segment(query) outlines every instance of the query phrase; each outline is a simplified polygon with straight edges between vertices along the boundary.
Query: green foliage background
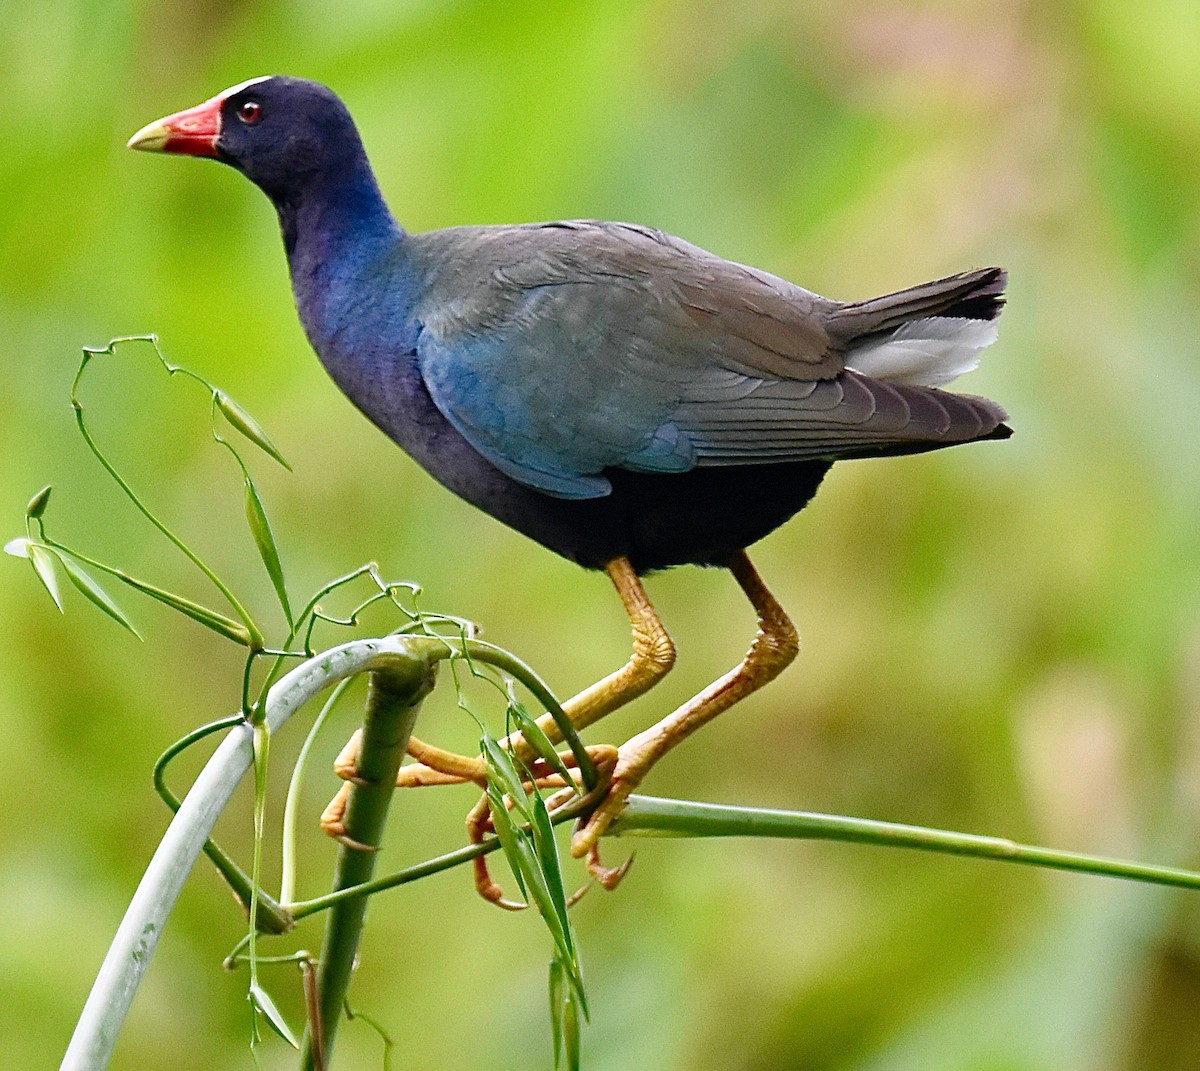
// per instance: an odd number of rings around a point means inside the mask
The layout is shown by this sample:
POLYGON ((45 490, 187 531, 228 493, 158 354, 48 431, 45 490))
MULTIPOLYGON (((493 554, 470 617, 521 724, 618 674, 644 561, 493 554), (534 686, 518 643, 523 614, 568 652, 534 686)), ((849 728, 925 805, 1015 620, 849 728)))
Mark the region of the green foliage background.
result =
MULTIPOLYGON (((74 430, 66 398, 80 345, 156 330, 170 356, 215 378, 263 419, 297 470, 261 475, 298 591, 371 557, 426 586, 426 606, 471 616, 568 694, 624 660, 627 628, 607 582, 556 559, 450 497, 363 421, 325 378, 296 324, 274 217, 261 195, 233 173, 204 163, 133 156, 122 144, 143 123, 262 72, 302 73, 334 85, 353 109, 395 213, 410 228, 590 215, 645 221, 838 298, 860 298, 971 266, 1002 262, 1013 276, 1000 342, 962 387, 1004 402, 1018 434, 1008 443, 835 469, 811 509, 757 549, 754 558, 803 631, 803 656, 781 681, 705 731, 657 770, 648 790, 718 801, 847 812, 1196 866, 1200 790, 1200 312, 1200 8, 1191 0, 1020 2, 597 0, 587 3, 50 0, 0 7, 0 499, 13 536, 26 498, 51 479, 54 530, 167 584, 205 594, 102 483, 74 430)), ((1194 1068, 1200 1060, 1200 902, 1192 897, 975 862, 835 845, 652 842, 617 895, 590 894, 577 911, 596 1022, 585 1037, 588 1068, 1056 1071, 1194 1068)), ((178 734, 237 705, 239 656, 159 608, 124 598, 149 641, 141 646, 76 597, 61 618, 19 561, 0 568, 0 725, 2 729, 0 1024, 10 1067, 54 1066, 123 906, 167 819, 148 786, 152 758, 178 734)), ((413 1049, 403 1066, 532 1069, 550 1065, 544 994, 547 941, 538 921, 485 907, 458 871, 388 894, 376 903, 354 999, 413 1049)), ((100 432, 153 497, 266 612, 271 594, 241 526, 238 482, 170 388, 130 359, 88 386, 100 432)), ((244 982, 218 970, 243 923, 209 872, 191 882, 119 1048, 114 1067, 250 1067, 244 982)), ((683 569, 650 582, 682 657, 666 684, 592 736, 616 741, 646 724, 740 658, 754 624, 727 575, 683 569)), ((471 792, 439 789, 400 800, 390 864, 413 861, 457 843, 471 792)), ((445 694, 428 704, 422 733, 466 748, 474 732, 445 694)), ((345 1066, 380 1067, 377 1040, 354 1026, 341 1036, 345 1066)), ((308 895, 326 886, 334 849, 314 834, 306 847, 308 895)), ((249 805, 223 831, 230 846, 248 850, 249 805)), ((313 817, 335 784, 323 767, 311 787, 313 817)), ((274 985, 294 1016, 296 980, 286 973, 274 985)), ((280 1046, 262 1066, 292 1066, 280 1046)))

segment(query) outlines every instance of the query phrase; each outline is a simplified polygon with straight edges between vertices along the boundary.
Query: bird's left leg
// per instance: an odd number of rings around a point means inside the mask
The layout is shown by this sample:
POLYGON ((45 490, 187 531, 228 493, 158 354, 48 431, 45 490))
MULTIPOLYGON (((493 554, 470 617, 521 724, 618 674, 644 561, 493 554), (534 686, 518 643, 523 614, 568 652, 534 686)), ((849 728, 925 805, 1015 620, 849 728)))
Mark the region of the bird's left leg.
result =
MULTIPOLYGON (((643 694, 660 681, 673 666, 676 654, 673 642, 628 558, 618 557, 606 563, 605 570, 622 601, 631 627, 632 651, 625 665, 563 703, 563 710, 576 729, 582 729, 643 694)), ((486 785, 486 768, 482 759, 448 752, 412 736, 409 742, 409 754, 417 761, 400 769, 396 787, 417 787, 473 781, 482 786, 486 785)), ((343 779, 352 779, 356 774, 359 736, 357 732, 335 762, 335 770, 343 779)), ((503 748, 516 750, 527 762, 535 754, 517 732, 500 743, 503 748)), ((544 713, 537 723, 552 741, 560 741, 563 735, 551 716, 544 713)))
POLYGON ((623 808, 628 797, 663 756, 694 731, 777 676, 796 656, 800 646, 797 632, 785 612, 766 587, 744 551, 739 551, 727 565, 757 612, 759 630, 742 663, 653 726, 622 744, 607 796, 572 841, 572 854, 577 857, 587 856, 589 869, 606 887, 615 884, 614 873, 600 866, 596 848, 600 837, 623 808))

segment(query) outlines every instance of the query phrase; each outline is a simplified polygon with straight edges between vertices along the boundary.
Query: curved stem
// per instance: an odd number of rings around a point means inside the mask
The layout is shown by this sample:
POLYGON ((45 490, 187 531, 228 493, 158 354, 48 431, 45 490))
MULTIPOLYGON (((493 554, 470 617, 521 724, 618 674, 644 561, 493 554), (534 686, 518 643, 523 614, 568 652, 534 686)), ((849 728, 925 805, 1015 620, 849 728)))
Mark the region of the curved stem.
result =
MULTIPOLYGON (((231 730, 193 784, 156 851, 128 907, 94 983, 62 1063, 62 1071, 95 1071, 106 1066, 135 994, 184 883, 222 811, 253 761, 252 727, 245 721, 231 730)), ((425 662, 408 637, 389 637, 354 641, 329 650, 297 666, 273 686, 266 699, 266 725, 277 732, 297 710, 328 686, 356 673, 425 662)))
POLYGON ((350 679, 345 679, 336 686, 327 699, 309 731, 297 757, 286 795, 283 818, 281 840, 281 862, 280 903, 287 904, 294 899, 296 884, 296 832, 298 824, 303 781, 312 749, 320 732, 335 707, 351 683, 350 679))

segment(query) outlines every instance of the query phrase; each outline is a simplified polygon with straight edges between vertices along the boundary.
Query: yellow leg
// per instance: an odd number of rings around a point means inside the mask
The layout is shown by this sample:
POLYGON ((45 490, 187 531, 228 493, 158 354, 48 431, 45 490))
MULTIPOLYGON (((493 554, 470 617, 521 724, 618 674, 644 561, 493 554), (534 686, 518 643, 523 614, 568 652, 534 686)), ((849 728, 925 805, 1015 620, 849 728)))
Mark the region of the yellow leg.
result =
POLYGON ((796 657, 800 646, 797 632, 781 606, 768 591, 745 553, 738 552, 728 566, 758 614, 759 630, 745 658, 734 670, 723 676, 665 718, 621 745, 608 795, 572 841, 572 854, 577 857, 588 856, 589 868, 604 885, 612 882, 612 873, 599 866, 596 856, 597 840, 623 808, 627 799, 657 761, 686 737, 749 694, 771 681, 796 657))
MULTIPOLYGON (((674 644, 627 558, 621 557, 608 563, 606 570, 625 606, 632 629, 633 649, 629 660, 624 666, 564 703, 564 711, 577 729, 582 729, 648 691, 672 668, 675 660, 674 644)), ((409 752, 418 762, 400 769, 397 787, 412 787, 473 781, 480 784, 486 783, 486 769, 481 759, 447 752, 414 738, 410 741, 409 752)), ((550 714, 544 715, 537 722, 553 742, 561 741, 562 735, 550 714)), ((515 748, 526 762, 534 755, 518 735, 502 742, 502 746, 515 748)), ((341 777, 354 768, 352 761, 337 769, 341 777)))
MULTIPOLYGON (((564 704, 564 709, 576 729, 582 729, 648 691, 670 671, 677 659, 674 643, 646 594, 640 579, 627 558, 621 557, 607 564, 606 570, 624 604, 632 628, 633 648, 630 658, 624 666, 578 694, 564 704)), ((543 715, 538 723, 554 741, 562 738, 550 715, 543 715)))

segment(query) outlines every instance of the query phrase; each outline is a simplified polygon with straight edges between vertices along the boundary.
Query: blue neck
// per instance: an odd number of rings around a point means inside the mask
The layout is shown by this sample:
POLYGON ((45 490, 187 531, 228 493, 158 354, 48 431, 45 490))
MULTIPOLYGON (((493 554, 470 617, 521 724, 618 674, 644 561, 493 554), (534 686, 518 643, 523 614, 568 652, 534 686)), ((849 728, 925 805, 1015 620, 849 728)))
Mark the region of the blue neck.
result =
POLYGON ((377 420, 396 354, 383 350, 406 349, 416 334, 409 315, 417 287, 407 253, 406 235, 387 207, 362 151, 342 168, 324 171, 318 180, 296 191, 288 201, 276 201, 289 263, 295 299, 306 334, 328 372, 350 399, 377 420))
POLYGON ((297 304, 306 329, 314 341, 333 325, 326 323, 340 293, 353 288, 358 276, 385 253, 395 248, 404 235, 384 201, 362 149, 341 167, 322 172, 318 178, 296 190, 291 197, 276 202, 297 304))

